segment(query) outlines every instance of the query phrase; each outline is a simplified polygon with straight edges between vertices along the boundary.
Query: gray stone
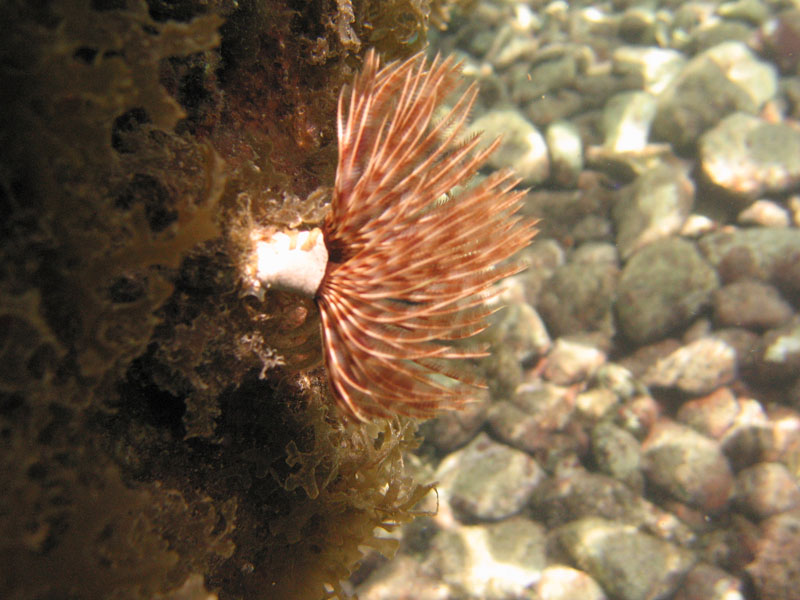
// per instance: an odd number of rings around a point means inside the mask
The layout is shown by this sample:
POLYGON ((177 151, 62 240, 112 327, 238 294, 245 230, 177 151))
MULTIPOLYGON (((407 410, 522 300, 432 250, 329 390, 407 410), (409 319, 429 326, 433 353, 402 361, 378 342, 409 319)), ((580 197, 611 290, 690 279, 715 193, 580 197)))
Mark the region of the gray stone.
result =
POLYGON ((543 126, 560 119, 565 119, 580 112, 584 104, 584 96, 577 91, 568 89, 560 89, 534 99, 525 106, 525 113, 532 122, 539 126, 543 126))
POLYGON ((616 247, 610 243, 595 242, 583 244, 575 248, 570 257, 570 262, 577 264, 600 265, 619 265, 619 257, 616 247))
POLYGON ((642 490, 643 478, 641 471, 641 453, 639 441, 629 432, 609 423, 602 423, 594 427, 591 434, 592 442, 592 455, 596 464, 601 471, 617 479, 626 483, 634 490, 642 490))
POLYGON ((760 600, 784 600, 797 597, 797 593, 800 588, 800 509, 770 517, 762 524, 759 543, 755 559, 746 568, 755 588, 757 596, 760 600))
POLYGON ((447 456, 437 468, 436 478, 440 483, 439 491, 441 501, 448 504, 455 514, 466 520, 500 520, 519 512, 528 501, 544 474, 534 459, 527 454, 491 440, 485 433, 481 433, 467 446, 447 456))
POLYGON ((714 439, 721 439, 725 434, 735 423, 741 412, 741 407, 734 393, 729 388, 721 388, 713 393, 698 399, 688 401, 682 404, 676 416, 678 421, 687 425, 699 432, 714 439))
POLYGON ((512 167, 522 179, 525 185, 536 185, 549 177, 549 161, 546 143, 540 132, 524 116, 514 109, 492 110, 477 119, 470 125, 470 133, 482 133, 482 144, 487 145, 497 138, 502 137, 501 144, 488 160, 489 164, 495 168, 512 167))
POLYGON ((747 21, 758 26, 770 16, 770 10, 766 5, 758 0, 735 0, 721 4, 717 8, 717 13, 721 16, 727 19, 747 21))
POLYGON ((529 246, 520 253, 520 257, 529 268, 515 277, 523 282, 525 297, 529 303, 536 305, 540 294, 549 279, 558 267, 565 264, 566 258, 565 252, 555 240, 537 237, 529 246))
POLYGON ((667 239, 652 243, 633 255, 623 270, 617 290, 616 311, 621 328, 627 337, 637 344, 641 344, 657 340, 688 325, 709 303, 713 292, 719 285, 716 274, 691 242, 680 239, 667 239))
POLYGON ((620 400, 614 392, 608 389, 602 388, 593 388, 580 393, 576 397, 575 402, 576 408, 580 415, 592 422, 598 421, 607 415, 611 416, 611 411, 615 411, 619 406, 620 400))
POLYGON ((621 365, 609 362, 601 366, 595 374, 595 380, 598 386, 611 391, 622 400, 629 400, 638 394, 641 394, 645 392, 644 386, 639 383, 630 370, 621 365))
POLYGON ((547 358, 543 373, 545 379, 558 385, 565 386, 574 384, 588 380, 592 375, 606 360, 606 354, 594 346, 559 337, 556 341, 547 358))
POLYGON ((800 318, 796 317, 780 328, 770 330, 764 334, 757 350, 755 368, 759 379, 773 383, 780 381, 786 381, 796 377, 800 369, 800 318))
POLYGON ((790 76, 797 74, 800 55, 792 44, 800 31, 800 11, 796 4, 790 4, 791 8, 777 12, 772 20, 760 29, 759 33, 761 37, 760 42, 766 52, 782 72, 790 76))
POLYGON ((673 600, 745 600, 742 582, 737 578, 723 570, 709 564, 701 563, 694 567, 689 573, 673 600))
POLYGON ((545 135, 546 142, 550 152, 551 170, 551 178, 554 183, 563 187, 574 187, 583 168, 583 147, 580 133, 574 125, 566 121, 556 121, 548 126, 545 135))
POLYGON ((757 333, 747 329, 731 327, 714 330, 714 337, 724 341, 735 350, 736 354, 737 370, 740 376, 744 376, 749 377, 754 372, 756 364, 756 354, 760 339, 757 333))
POLYGON ((466 404, 462 409, 455 411, 447 411, 421 425, 421 433, 423 438, 440 452, 444 454, 452 451, 468 443, 485 423, 490 404, 490 398, 488 392, 478 393, 476 401, 466 404))
POLYGON ((717 441, 706 437, 687 427, 667 420, 662 420, 656 424, 643 444, 645 474, 649 482, 664 490, 676 499, 706 511, 714 511, 723 508, 727 503, 733 487, 733 476, 729 465, 717 441))
POLYGON ((426 563, 426 571, 434 573, 445 582, 457 589, 468 590, 471 597, 493 600, 521 597, 525 589, 538 581, 546 564, 545 549, 545 532, 543 527, 528 519, 517 517, 489 525, 463 526, 438 533, 433 539, 430 555, 426 563))
POLYGON ((686 63, 684 56, 678 51, 666 48, 635 46, 622 46, 615 49, 612 56, 613 66, 615 72, 627 74, 633 73, 641 78, 644 91, 657 95, 664 91, 667 87, 677 76, 686 63))
POLYGON ((765 414, 763 406, 755 400, 741 397, 742 413, 736 424, 722 440, 725 453, 738 471, 761 462, 781 462, 793 469, 797 462, 797 453, 800 446, 800 412, 778 405, 770 406, 769 417, 765 414))
POLYGON ((756 114, 762 104, 773 97, 777 90, 777 73, 773 66, 756 58, 746 45, 740 42, 724 42, 705 51, 693 58, 665 91, 659 101, 659 109, 653 124, 655 134, 682 149, 691 148, 702 133, 714 125, 727 114, 737 110, 756 114))
POLYGON ((595 172, 583 171, 581 178, 581 184, 577 190, 561 190, 545 189, 531 190, 526 197, 526 213, 533 215, 540 219, 538 226, 541 237, 559 240, 566 245, 573 246, 573 231, 586 217, 606 214, 618 193, 608 189, 607 180, 595 172))
POLYGON ((620 200, 614 205, 613 214, 617 227, 617 243, 622 257, 626 259, 642 247, 657 240, 672 236, 680 230, 692 210, 694 199, 694 185, 682 170, 668 165, 661 165, 642 174, 628 187, 623 191, 620 200))
POLYGON ((695 561, 691 552, 641 532, 631 526, 599 518, 587 518, 570 523, 556 532, 561 544, 577 566, 587 572, 598 581, 609 596, 621 600, 647 600, 670 597, 695 561))
POLYGON ((755 201, 738 215, 737 220, 740 224, 749 225, 756 225, 764 227, 788 227, 791 223, 791 217, 788 210, 776 202, 764 199, 760 199, 755 201))
POLYGON ((721 439, 722 448, 734 469, 740 470, 764 461, 774 460, 776 456, 774 450, 776 443, 775 429, 767 418, 763 408, 756 400, 748 400, 740 401, 740 412, 737 416, 736 420, 721 439))
POLYGON ((456 593, 450 586, 426 573, 423 567, 419 562, 408 556, 399 555, 376 570, 362 583, 357 588, 357 597, 361 600, 396 600, 400 598, 412 598, 416 600, 447 600, 454 597, 456 593))
POLYGON ((606 600, 607 597, 598 583, 585 572, 562 565, 554 565, 542 570, 541 578, 535 589, 537 594, 534 600, 606 600))
POLYGON ((794 314, 792 306, 782 298, 779 292, 772 286, 756 280, 746 279, 740 279, 721 288, 714 293, 713 299, 715 320, 718 325, 725 327, 741 327, 759 330, 773 328, 787 322, 794 314))
POLYGON ((688 543, 696 538, 688 527, 675 517, 644 499, 635 491, 624 483, 606 475, 588 472, 580 468, 565 468, 558 471, 538 488, 530 503, 535 514, 543 519, 549 528, 557 527, 587 517, 599 517, 626 524, 648 531, 661 538, 688 543))
POLYGON ((572 231, 573 237, 576 244, 582 244, 587 242, 600 241, 604 241, 612 239, 612 233, 613 229, 611 220, 602 215, 589 215, 584 217, 576 223, 572 231))
POLYGON ((715 20, 695 29, 687 42, 686 51, 693 54, 703 52, 723 44, 729 44, 735 42, 747 45, 756 35, 755 25, 736 20, 715 20))
POLYGON ((699 149, 700 166, 705 177, 713 184, 732 194, 753 200, 764 194, 781 192, 800 184, 800 132, 784 124, 768 122, 740 111, 728 116, 700 138, 699 149))
POLYGON ((619 23, 619 37, 627 41, 635 41, 642 44, 651 44, 655 42, 656 30, 656 17, 653 4, 643 4, 635 6, 628 6, 622 14, 619 23))
POLYGON ((487 58, 497 69, 504 69, 518 62, 535 58, 537 52, 539 48, 539 42, 534 38, 527 35, 518 35, 513 36, 499 48, 497 52, 487 58))
POLYGON ((737 476, 735 498, 736 502, 743 510, 759 519, 763 519, 786 511, 800 507, 800 489, 797 482, 785 465, 775 462, 767 462, 754 465, 741 471, 737 476))
POLYGON ((489 428, 493 435, 504 442, 533 454, 545 467, 566 455, 573 456, 581 451, 582 447, 589 442, 580 433, 578 426, 573 420, 574 404, 570 399, 570 389, 547 383, 531 389, 521 391, 514 397, 513 402, 505 401, 496 402, 491 406, 488 417, 489 428))
POLYGON ((655 98, 649 93, 640 91, 628 91, 617 94, 609 99, 605 106, 603 114, 603 128, 605 135, 604 146, 608 149, 615 152, 635 152, 643 150, 647 145, 650 127, 656 112, 657 103, 655 98))
POLYGON ((534 356, 542 355, 548 351, 552 344, 550 336, 538 312, 532 307, 520 299, 506 303, 502 310, 494 315, 489 333, 494 348, 502 348, 511 353, 519 362, 534 356))
POLYGON ((736 350, 724 341, 713 337, 703 337, 680 348, 658 361, 645 372, 641 380, 648 386, 677 389, 691 395, 699 395, 708 393, 733 381, 736 374, 736 350))
POLYGON ((513 78, 511 96, 514 103, 521 104, 534 100, 544 95, 562 88, 571 87, 578 73, 576 58, 569 52, 531 67, 522 63, 513 78))
POLYGON ((552 335, 560 336, 586 332, 601 332, 610 339, 615 331, 612 312, 616 286, 620 272, 615 260, 605 262, 571 262, 558 268, 542 289, 538 304, 538 308, 552 335))
POLYGON ((699 243, 700 249, 724 281, 732 281, 746 277, 768 281, 777 281, 792 291, 800 290, 800 271, 796 267, 800 260, 800 230, 794 229, 755 228, 732 231, 721 231, 704 236, 699 243))

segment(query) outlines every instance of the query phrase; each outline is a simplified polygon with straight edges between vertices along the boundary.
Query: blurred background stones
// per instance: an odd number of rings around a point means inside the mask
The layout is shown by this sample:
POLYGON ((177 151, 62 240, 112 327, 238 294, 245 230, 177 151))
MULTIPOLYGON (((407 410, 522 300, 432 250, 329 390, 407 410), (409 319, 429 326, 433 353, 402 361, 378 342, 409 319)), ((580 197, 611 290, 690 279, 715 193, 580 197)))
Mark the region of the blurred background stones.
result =
MULTIPOLYGON (((719 2, 522 2, 494 0, 457 12, 448 30, 432 36, 434 51, 457 53, 465 61, 465 74, 482 85, 474 123, 508 126, 513 156, 497 153, 495 166, 521 165, 531 151, 517 140, 527 136, 549 156, 535 177, 526 175, 528 213, 541 219, 539 236, 523 256, 530 268, 505 286, 508 308, 497 315, 489 395, 458 446, 436 440, 437 423, 426 424, 422 455, 433 466, 446 464, 447 480, 440 480, 440 514, 430 518, 431 538, 462 539, 457 555, 481 556, 490 572, 500 554, 462 540, 491 538, 499 523, 520 522, 545 528, 530 533, 530 543, 545 535, 543 562, 511 558, 477 583, 470 575, 474 563, 424 559, 427 546, 399 551, 415 559, 431 583, 408 594, 429 597, 563 599, 784 600, 797 595, 800 569, 796 535, 800 470, 800 266, 798 205, 800 10, 793 3, 750 0, 719 2), (451 471, 479 446, 486 449, 485 462, 502 453, 498 445, 514 450, 512 460, 488 474, 463 462, 463 474, 451 471), (464 478, 459 488, 481 490, 485 502, 506 485, 519 488, 494 496, 494 510, 464 511, 466 499, 453 493, 452 478, 464 478), (536 461, 536 478, 520 477, 512 465, 522 462, 516 451, 536 461), (522 573, 514 593, 496 587, 522 573), (505 514, 512 500, 527 499, 513 515, 505 514), (518 331, 536 331, 537 344, 518 331), (462 564, 461 577, 453 576, 453 564, 462 564)), ((379 576, 357 588, 367 600, 379 576)), ((405 596, 406 588, 398 582, 395 597, 405 596)))

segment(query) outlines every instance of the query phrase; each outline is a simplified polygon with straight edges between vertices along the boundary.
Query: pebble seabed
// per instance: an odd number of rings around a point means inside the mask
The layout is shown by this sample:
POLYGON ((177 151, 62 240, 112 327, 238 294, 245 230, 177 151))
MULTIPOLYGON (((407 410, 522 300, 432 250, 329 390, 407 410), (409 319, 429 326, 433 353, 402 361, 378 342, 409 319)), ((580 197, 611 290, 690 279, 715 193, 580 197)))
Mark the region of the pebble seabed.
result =
POLYGON ((455 16, 448 30, 434 37, 432 49, 461 56, 466 77, 479 81, 481 91, 472 125, 490 137, 506 132, 491 166, 514 166, 530 188, 526 211, 541 219, 539 236, 523 255, 529 270, 504 284, 507 308, 496 316, 492 356, 486 361, 491 389, 475 406, 424 424, 425 444, 410 460, 423 480, 438 481, 438 512, 402 529, 400 551, 392 562, 369 556, 349 584, 362 600, 401 598, 561 599, 788 600, 800 589, 800 321, 800 125, 800 7, 790 2, 749 0, 726 2, 519 2, 483 1, 455 16))

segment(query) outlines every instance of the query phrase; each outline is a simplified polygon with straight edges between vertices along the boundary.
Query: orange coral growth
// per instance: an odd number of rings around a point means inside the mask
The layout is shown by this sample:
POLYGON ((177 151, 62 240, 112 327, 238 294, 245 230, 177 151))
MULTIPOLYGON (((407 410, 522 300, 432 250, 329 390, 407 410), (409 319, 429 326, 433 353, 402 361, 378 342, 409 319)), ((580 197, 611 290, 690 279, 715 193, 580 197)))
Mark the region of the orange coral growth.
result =
POLYGON ((478 90, 471 85, 442 120, 434 121, 434 113, 460 82, 460 69, 452 58, 428 63, 422 54, 380 68, 378 56, 371 50, 351 89, 340 96, 338 116, 339 160, 330 212, 323 227, 330 258, 325 276, 316 295, 322 322, 324 355, 335 400, 346 415, 359 420, 401 414, 426 418, 441 410, 459 408, 483 383, 477 376, 456 367, 452 360, 484 356, 485 348, 468 348, 450 343, 476 334, 486 328, 486 317, 495 310, 486 301, 497 293, 490 289, 497 281, 522 269, 518 263, 499 265, 528 244, 535 232, 532 222, 517 215, 525 192, 513 190, 520 180, 506 169, 451 197, 451 189, 465 184, 485 162, 499 142, 477 152, 479 138, 460 138, 478 90))

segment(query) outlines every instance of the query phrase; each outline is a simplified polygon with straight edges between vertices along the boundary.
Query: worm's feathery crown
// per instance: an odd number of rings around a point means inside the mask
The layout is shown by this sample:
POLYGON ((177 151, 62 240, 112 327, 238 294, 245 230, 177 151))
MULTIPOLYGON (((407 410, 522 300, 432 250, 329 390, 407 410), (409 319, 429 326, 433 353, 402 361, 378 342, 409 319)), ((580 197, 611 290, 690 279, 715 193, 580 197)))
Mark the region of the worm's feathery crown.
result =
POLYGON ((477 152, 478 136, 462 140, 463 130, 478 90, 472 84, 442 120, 434 121, 434 112, 459 83, 460 71, 452 59, 427 61, 422 54, 381 67, 377 55, 371 50, 351 89, 341 92, 338 111, 339 158, 331 209, 323 228, 330 259, 317 295, 322 324, 324 356, 335 401, 347 415, 359 420, 402 414, 424 418, 444 409, 457 408, 474 395, 475 387, 485 387, 478 377, 457 367, 453 360, 486 355, 483 348, 467 348, 450 342, 472 336, 486 328, 486 317, 495 310, 487 305, 495 282, 520 270, 519 264, 497 265, 527 245, 535 233, 533 222, 517 216, 525 191, 513 191, 519 180, 508 170, 500 171, 454 197, 444 196, 475 174, 499 142, 477 152))

